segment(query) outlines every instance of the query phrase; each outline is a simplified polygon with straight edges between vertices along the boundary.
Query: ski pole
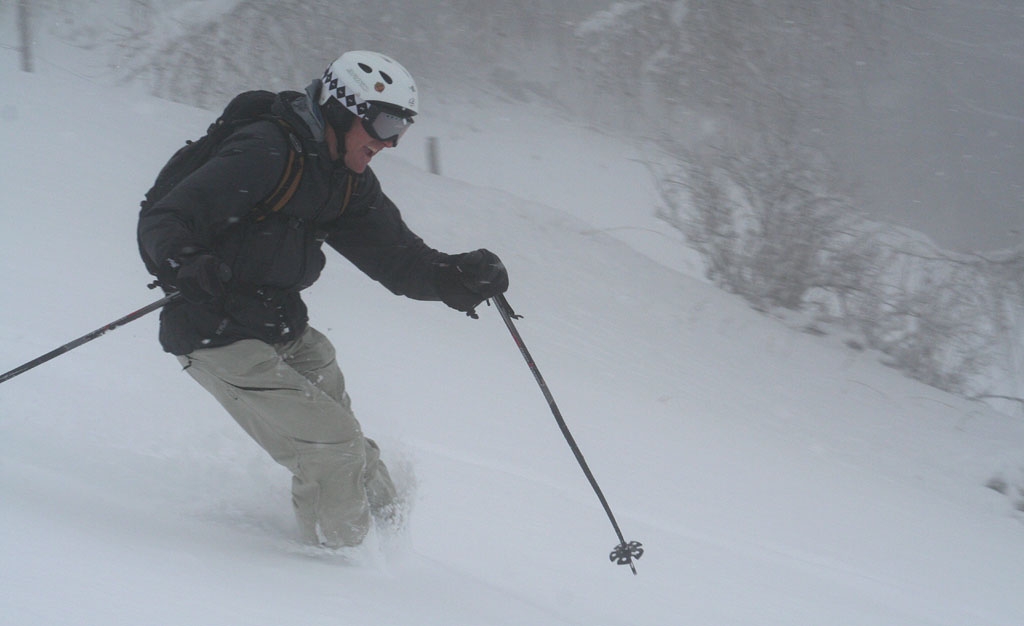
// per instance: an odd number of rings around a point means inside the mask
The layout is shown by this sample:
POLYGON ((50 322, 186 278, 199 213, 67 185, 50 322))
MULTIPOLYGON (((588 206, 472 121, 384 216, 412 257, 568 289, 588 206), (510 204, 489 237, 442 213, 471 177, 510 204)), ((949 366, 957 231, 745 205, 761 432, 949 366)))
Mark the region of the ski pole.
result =
POLYGON ((95 339, 116 328, 135 320, 176 300, 181 295, 176 292, 169 295, 75 340, 61 346, 12 370, 0 375, 0 384, 37 366, 95 339))
POLYGON ((610 553, 610 560, 620 565, 628 564, 633 574, 638 574, 634 562, 642 556, 644 551, 641 543, 637 541, 626 542, 606 499, 558 408, 552 394, 512 320, 523 317, 516 315, 503 295, 499 294, 492 299, 497 309, 534 376, 566 440, 602 505, 620 542, 610 553))

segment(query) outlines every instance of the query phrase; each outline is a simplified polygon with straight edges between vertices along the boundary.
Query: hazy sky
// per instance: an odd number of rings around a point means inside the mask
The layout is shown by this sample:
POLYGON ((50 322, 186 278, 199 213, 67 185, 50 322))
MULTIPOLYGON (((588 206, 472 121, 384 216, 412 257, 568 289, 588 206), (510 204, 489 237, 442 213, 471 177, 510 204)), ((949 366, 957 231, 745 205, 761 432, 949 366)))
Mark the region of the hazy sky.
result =
POLYGON ((1018 0, 985 0, 977 3, 948 3, 944 9, 909 13, 905 37, 895 44, 895 53, 883 67, 865 68, 868 77, 860 108, 851 102, 851 118, 841 122, 844 141, 857 150, 847 162, 866 209, 873 215, 901 223, 931 235, 941 246, 959 250, 987 250, 1014 245, 1024 238, 1024 14, 1024 5, 1018 0))
MULTIPOLYGON (((892 6, 886 35, 884 60, 862 64, 859 84, 824 134, 861 207, 872 216, 911 227, 932 236, 940 246, 956 250, 988 250, 1015 245, 1024 238, 1024 94, 1024 0, 921 0, 892 6)), ((13 24, 13 10, 0 13, 13 24)), ((13 27, 3 42, 15 41, 13 27)), ((591 8, 577 0, 582 10, 591 8)))

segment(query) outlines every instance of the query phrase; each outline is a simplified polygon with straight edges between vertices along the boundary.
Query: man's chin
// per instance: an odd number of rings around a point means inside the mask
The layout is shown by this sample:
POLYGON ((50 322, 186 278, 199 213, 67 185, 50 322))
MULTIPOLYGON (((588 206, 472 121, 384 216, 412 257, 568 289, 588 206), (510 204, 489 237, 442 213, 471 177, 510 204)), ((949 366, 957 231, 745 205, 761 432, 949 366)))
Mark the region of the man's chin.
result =
POLYGON ((359 160, 357 163, 355 159, 345 159, 344 162, 347 168, 351 171, 357 174, 362 174, 365 170, 369 163, 359 160))

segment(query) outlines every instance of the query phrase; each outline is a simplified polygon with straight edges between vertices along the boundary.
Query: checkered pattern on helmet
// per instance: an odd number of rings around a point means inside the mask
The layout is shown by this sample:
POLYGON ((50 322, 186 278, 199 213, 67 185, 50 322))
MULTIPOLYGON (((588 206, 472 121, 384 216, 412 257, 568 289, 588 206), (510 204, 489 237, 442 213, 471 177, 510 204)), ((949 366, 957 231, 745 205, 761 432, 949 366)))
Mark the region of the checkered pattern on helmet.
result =
POLYGON ((333 97, 350 111, 356 115, 365 119, 368 111, 371 105, 354 93, 349 93, 346 85, 333 75, 329 67, 325 72, 322 80, 324 87, 333 97))

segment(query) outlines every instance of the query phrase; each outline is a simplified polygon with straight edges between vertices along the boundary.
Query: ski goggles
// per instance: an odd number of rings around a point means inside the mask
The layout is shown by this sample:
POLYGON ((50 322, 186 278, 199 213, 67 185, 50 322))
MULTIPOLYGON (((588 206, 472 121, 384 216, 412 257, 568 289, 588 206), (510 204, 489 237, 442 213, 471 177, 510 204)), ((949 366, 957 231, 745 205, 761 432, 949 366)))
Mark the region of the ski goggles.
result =
POLYGON ((360 118, 364 128, 371 137, 379 141, 390 142, 395 146, 414 121, 411 115, 403 115, 378 105, 370 107, 365 116, 360 118))

